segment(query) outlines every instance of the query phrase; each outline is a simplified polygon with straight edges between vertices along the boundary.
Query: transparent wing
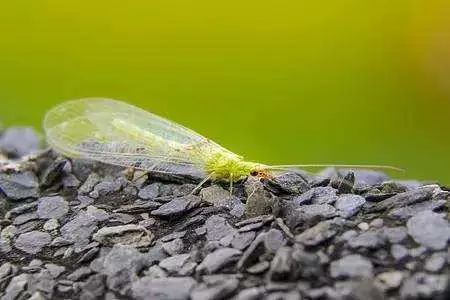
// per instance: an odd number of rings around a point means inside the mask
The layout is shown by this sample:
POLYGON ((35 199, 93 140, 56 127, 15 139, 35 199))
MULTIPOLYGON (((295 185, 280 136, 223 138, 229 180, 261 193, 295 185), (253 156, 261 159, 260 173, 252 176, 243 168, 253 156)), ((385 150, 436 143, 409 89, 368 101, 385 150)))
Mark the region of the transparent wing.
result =
POLYGON ((225 152, 236 155, 229 151, 189 129, 131 105, 116 100, 101 98, 87 98, 85 99, 66 102, 51 109, 46 115, 43 126, 46 133, 48 143, 58 151, 70 157, 83 157, 107 163, 150 170, 165 171, 170 172, 175 168, 191 168, 201 166, 203 162, 202 154, 192 150, 200 148, 198 146, 207 144, 203 149, 225 152))

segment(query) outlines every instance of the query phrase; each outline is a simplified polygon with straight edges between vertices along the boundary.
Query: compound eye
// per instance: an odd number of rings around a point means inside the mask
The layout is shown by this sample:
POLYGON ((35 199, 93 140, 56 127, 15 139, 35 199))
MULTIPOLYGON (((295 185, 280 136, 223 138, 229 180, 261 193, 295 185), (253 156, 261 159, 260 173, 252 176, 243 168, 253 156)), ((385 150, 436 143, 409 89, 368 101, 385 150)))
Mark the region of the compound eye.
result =
POLYGON ((254 170, 250 172, 250 175, 253 176, 257 176, 258 175, 258 171, 254 170))

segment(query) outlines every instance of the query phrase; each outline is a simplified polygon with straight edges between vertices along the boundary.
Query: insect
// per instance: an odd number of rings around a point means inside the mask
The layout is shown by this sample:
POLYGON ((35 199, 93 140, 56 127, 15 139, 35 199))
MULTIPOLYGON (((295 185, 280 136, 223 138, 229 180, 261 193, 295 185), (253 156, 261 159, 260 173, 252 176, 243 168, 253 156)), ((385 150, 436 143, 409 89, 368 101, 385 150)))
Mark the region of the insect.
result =
MULTIPOLYGON (((48 143, 56 150, 65 156, 84 158, 125 167, 165 173, 171 173, 183 170, 200 170, 205 176, 199 186, 203 185, 207 180, 222 180, 229 181, 231 194, 233 182, 248 176, 255 176, 263 178, 271 178, 271 171, 279 169, 286 169, 292 167, 322 167, 331 165, 267 165, 255 162, 251 162, 193 131, 183 126, 129 104, 116 100, 104 98, 87 98, 65 102, 49 110, 44 119, 43 125, 48 143)), ((336 167, 358 167, 396 169, 398 168, 388 166, 368 165, 364 166, 356 165, 332 165, 336 167)))

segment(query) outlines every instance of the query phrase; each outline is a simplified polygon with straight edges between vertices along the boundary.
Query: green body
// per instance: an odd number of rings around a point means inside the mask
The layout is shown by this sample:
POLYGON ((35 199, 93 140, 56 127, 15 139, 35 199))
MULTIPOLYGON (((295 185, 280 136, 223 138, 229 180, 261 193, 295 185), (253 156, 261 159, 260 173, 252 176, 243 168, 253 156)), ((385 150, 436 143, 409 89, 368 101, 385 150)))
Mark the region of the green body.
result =
POLYGON ((198 164, 207 174, 213 180, 225 180, 234 181, 247 176, 254 170, 264 168, 262 164, 245 161, 242 157, 228 151, 205 139, 199 142, 191 144, 182 144, 169 138, 165 138, 137 126, 121 119, 114 119, 112 124, 118 131, 123 133, 124 137, 130 140, 138 141, 142 145, 147 148, 150 153, 160 153, 166 157, 168 161, 184 161, 198 164))

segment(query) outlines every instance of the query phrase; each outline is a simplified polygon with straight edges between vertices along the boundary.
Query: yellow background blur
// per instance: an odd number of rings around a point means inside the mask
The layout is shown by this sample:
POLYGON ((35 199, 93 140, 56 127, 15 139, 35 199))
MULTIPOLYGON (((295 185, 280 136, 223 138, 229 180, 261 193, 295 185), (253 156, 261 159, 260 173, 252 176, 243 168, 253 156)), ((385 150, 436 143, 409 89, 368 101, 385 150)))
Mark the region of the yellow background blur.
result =
POLYGON ((403 176, 422 179, 438 179, 443 183, 450 184, 450 130, 450 1, 391 1, 174 1, 109 1, 103 0, 79 1, 2 1, 0 9, 0 121, 7 125, 30 124, 40 129, 41 119, 47 109, 64 100, 89 96, 103 96, 125 100, 185 125, 252 160, 270 163, 375 163, 399 166, 408 170, 403 176))

